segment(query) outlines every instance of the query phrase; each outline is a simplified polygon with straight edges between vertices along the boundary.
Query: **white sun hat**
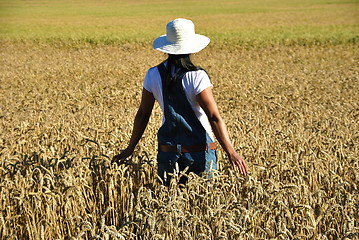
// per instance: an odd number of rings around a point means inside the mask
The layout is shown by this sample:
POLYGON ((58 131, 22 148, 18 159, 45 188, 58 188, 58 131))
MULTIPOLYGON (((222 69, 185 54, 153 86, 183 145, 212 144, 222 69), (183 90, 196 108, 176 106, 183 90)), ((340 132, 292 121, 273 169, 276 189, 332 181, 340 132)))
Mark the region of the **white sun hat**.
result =
POLYGON ((210 40, 208 37, 195 33, 195 29, 194 25, 192 21, 185 19, 179 18, 169 22, 166 26, 166 34, 161 36, 154 40, 153 45, 154 49, 158 50, 165 53, 177 55, 182 54, 189 54, 198 52, 205 48, 209 44, 210 40))

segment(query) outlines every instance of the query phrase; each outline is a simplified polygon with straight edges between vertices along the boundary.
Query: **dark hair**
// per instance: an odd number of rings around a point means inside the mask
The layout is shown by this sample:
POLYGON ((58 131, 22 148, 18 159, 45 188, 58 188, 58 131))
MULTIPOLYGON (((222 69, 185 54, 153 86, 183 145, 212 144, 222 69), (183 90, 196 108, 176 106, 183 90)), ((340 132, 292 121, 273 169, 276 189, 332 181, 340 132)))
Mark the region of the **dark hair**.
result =
POLYGON ((172 65, 176 66, 174 67, 182 68, 189 71, 203 70, 202 68, 197 66, 193 64, 190 58, 190 55, 188 54, 175 55, 169 54, 168 57, 167 62, 169 63, 168 66, 169 67, 172 65))
POLYGON ((170 99, 174 90, 173 88, 176 81, 176 72, 174 77, 171 76, 171 65, 175 66, 175 68, 179 68, 184 69, 188 71, 191 71, 204 70, 204 69, 193 64, 190 58, 190 54, 175 55, 169 54, 167 60, 167 69, 168 77, 165 82, 165 85, 168 91, 170 99))

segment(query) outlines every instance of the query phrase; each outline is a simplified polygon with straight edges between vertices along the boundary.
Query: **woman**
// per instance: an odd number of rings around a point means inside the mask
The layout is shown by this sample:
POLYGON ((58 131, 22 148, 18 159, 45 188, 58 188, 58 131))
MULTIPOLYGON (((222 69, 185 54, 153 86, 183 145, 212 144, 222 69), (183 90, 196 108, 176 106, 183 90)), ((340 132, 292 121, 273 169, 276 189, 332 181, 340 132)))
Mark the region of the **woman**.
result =
MULTIPOLYGON (((168 54, 168 59, 159 65, 148 70, 144 82, 141 102, 135 118, 133 130, 128 147, 113 158, 112 162, 119 162, 132 154, 148 123, 156 99, 163 112, 162 125, 158 132, 158 174, 167 185, 171 179, 169 173, 173 173, 176 162, 181 172, 188 166, 188 172, 193 172, 197 174, 208 173, 217 168, 216 152, 212 130, 220 144, 226 153, 234 169, 238 169, 242 174, 246 175, 248 171, 245 161, 240 157, 231 144, 225 124, 219 113, 217 106, 212 94, 212 85, 206 72, 192 63, 190 59, 190 54, 198 52, 207 46, 210 42, 209 38, 195 33, 193 21, 182 19, 175 19, 166 25, 166 34, 154 40, 153 48, 168 54)), ((185 178, 180 182, 186 182, 185 178)))

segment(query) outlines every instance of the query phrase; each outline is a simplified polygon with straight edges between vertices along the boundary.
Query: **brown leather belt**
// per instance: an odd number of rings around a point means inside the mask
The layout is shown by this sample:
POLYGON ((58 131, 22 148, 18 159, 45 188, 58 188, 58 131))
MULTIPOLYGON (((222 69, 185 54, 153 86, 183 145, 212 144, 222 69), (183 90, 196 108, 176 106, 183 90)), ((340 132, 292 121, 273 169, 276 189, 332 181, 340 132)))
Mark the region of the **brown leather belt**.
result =
MULTIPOLYGON (((199 152, 208 150, 208 144, 202 144, 200 145, 188 145, 190 146, 182 145, 159 145, 158 150, 161 152, 177 152, 184 153, 195 152, 199 152)), ((210 150, 212 150, 216 149, 216 144, 213 142, 209 144, 210 150)))

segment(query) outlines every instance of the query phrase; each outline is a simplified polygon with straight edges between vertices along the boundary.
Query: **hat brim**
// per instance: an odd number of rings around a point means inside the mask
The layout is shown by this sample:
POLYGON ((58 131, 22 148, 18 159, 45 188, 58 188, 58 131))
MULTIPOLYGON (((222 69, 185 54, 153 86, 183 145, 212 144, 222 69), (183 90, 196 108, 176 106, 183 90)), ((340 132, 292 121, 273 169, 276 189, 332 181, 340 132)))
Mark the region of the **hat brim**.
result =
POLYGON ((167 40, 166 35, 163 35, 154 40, 153 44, 153 48, 159 51, 169 54, 179 55, 180 54, 189 54, 198 52, 205 48, 209 43, 210 39, 207 37, 199 34, 195 34, 191 39, 186 39, 185 41, 176 43, 171 42, 167 40))

